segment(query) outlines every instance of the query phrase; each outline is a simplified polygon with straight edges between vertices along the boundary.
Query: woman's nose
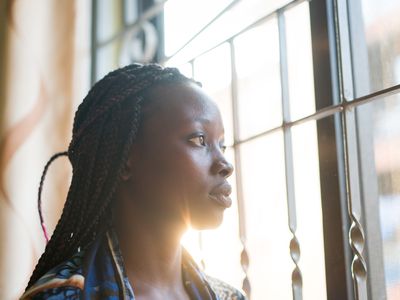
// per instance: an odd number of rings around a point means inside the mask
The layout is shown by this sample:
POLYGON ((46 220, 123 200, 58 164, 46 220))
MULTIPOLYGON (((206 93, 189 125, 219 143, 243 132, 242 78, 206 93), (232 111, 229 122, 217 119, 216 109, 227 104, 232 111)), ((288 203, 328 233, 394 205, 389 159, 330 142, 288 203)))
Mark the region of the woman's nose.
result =
POLYGON ((227 161, 223 155, 220 155, 220 156, 216 158, 213 165, 214 173, 219 174, 225 178, 231 176, 234 170, 234 168, 232 164, 227 161))

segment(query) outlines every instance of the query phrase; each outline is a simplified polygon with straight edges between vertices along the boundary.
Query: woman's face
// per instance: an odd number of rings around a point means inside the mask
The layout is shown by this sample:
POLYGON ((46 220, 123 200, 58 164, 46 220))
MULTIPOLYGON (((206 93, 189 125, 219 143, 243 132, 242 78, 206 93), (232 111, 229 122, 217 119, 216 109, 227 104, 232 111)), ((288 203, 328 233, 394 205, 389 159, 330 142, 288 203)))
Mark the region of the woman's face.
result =
POLYGON ((233 173, 233 166, 224 159, 224 131, 220 113, 216 105, 204 91, 196 85, 191 83, 177 83, 158 87, 150 96, 152 101, 145 111, 139 134, 132 150, 128 165, 129 174, 124 182, 135 209, 154 222, 176 222, 200 229, 217 227, 222 221, 224 210, 232 204, 229 196, 231 188, 226 179, 233 173))

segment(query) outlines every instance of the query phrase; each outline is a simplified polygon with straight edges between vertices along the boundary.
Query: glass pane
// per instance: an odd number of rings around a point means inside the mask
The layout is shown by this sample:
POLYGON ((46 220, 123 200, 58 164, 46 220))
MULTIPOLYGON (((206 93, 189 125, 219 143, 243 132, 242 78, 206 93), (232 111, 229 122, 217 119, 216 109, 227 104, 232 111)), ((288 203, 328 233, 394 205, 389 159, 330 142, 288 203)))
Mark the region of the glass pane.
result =
POLYGON ((320 185, 319 160, 316 125, 315 121, 311 121, 292 128, 293 161, 295 193, 297 217, 297 228, 296 235, 299 241, 301 254, 300 257, 299 266, 303 276, 303 295, 304 299, 317 299, 322 300, 326 298, 324 247, 320 185))
POLYGON ((182 46, 195 34, 210 21, 221 11, 233 1, 231 0, 224 0, 220 1, 206 0, 199 1, 193 0, 170 0, 165 3, 164 17, 165 39, 165 52, 167 56, 170 56, 182 46))
MULTIPOLYGON (((276 0, 272 1, 258 0, 247 0, 245 1, 239 1, 211 25, 207 28, 197 37, 172 59, 176 63, 188 61, 221 42, 237 34, 243 29, 266 16, 282 6, 293 0, 276 0)), ((228 1, 209 1, 210 5, 204 4, 208 1, 197 1, 202 8, 196 9, 197 7, 192 5, 186 10, 182 6, 175 8, 175 14, 186 14, 185 19, 176 24, 176 27, 168 29, 166 23, 166 44, 169 43, 168 39, 174 39, 178 32, 182 32, 182 28, 187 28, 190 24, 191 20, 198 18, 197 14, 203 10, 211 10, 220 2, 225 3, 228 1)), ((254 50, 257 49, 258 41, 253 44, 254 50)), ((187 0, 181 0, 182 3, 187 0)), ((168 52, 168 55, 173 54, 168 52)), ((190 4, 192 1, 188 1, 190 4)))
POLYGON ((97 65, 96 66, 96 80, 100 80, 104 76, 111 71, 119 67, 120 57, 121 45, 119 41, 115 42, 99 48, 96 54, 97 65))
POLYGON ((379 280, 384 282, 388 300, 400 299, 400 171, 400 95, 396 95, 361 106, 356 110, 359 123, 360 145, 362 168, 364 210, 366 215, 366 242, 373 240, 376 244, 370 245, 374 254, 369 257, 377 261, 371 262, 376 273, 370 276, 378 276, 379 280), (378 270, 376 264, 383 260, 383 270, 378 270), (382 257, 377 257, 376 253, 381 253, 382 257))
POLYGON ((239 136, 241 140, 271 128, 281 125, 282 119, 280 72, 279 41, 277 22, 275 18, 250 30, 239 36, 234 40, 236 68, 238 79, 238 104, 239 136))
POLYGON ((289 247, 291 236, 288 225, 286 194, 283 137, 280 131, 245 143, 240 146, 242 181, 245 212, 247 245, 250 262, 248 272, 252 294, 252 300, 278 299, 283 300, 292 300, 291 275, 293 264, 290 256, 289 247))
POLYGON ((309 12, 309 3, 306 1, 285 12, 287 44, 288 74, 289 93, 290 105, 290 115, 292 120, 302 118, 315 112, 314 87, 313 68, 311 42, 311 36, 309 12))
POLYGON ((122 0, 113 1, 115 0, 97 0, 97 17, 96 32, 97 42, 102 42, 108 39, 114 35, 120 30, 121 30, 123 25, 122 4, 122 0))
POLYGON ((354 54, 353 60, 355 61, 356 77, 364 78, 366 82, 359 87, 356 96, 364 95, 385 88, 395 85, 400 83, 400 24, 399 20, 400 8, 400 2, 397 0, 386 0, 382 1, 370 0, 360 0, 358 1, 349 1, 350 17, 350 21, 353 29, 352 32, 352 50, 354 54))
POLYGON ((224 44, 196 59, 194 63, 194 78, 202 83, 203 87, 206 91, 217 103, 221 111, 225 129, 225 142, 228 146, 233 144, 233 130, 232 111, 231 88, 231 68, 230 49, 228 44, 224 44))
POLYGON ((124 0, 125 5, 124 12, 125 17, 125 21, 127 24, 131 24, 135 22, 138 16, 138 0, 124 0))

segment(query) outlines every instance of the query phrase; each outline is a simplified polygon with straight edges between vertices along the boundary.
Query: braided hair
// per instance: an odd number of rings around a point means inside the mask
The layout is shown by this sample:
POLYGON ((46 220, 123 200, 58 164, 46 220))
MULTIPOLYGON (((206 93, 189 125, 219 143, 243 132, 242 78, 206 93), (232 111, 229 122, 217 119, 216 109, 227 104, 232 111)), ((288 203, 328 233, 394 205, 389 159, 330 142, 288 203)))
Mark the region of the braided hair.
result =
POLYGON ((70 257, 78 250, 85 250, 105 229, 103 224, 109 224, 112 200, 117 187, 132 144, 138 134, 143 109, 150 101, 146 93, 156 86, 168 83, 193 81, 184 76, 176 68, 164 68, 156 64, 143 65, 139 64, 132 64, 111 72, 98 82, 92 88, 79 106, 74 118, 72 137, 68 151, 55 154, 46 165, 40 182, 38 202, 38 207, 41 224, 47 239, 41 208, 41 192, 46 172, 49 165, 54 159, 62 155, 67 155, 72 165, 73 174, 71 183, 61 217, 56 226, 54 232, 36 266, 28 284, 27 289, 49 270, 70 257))

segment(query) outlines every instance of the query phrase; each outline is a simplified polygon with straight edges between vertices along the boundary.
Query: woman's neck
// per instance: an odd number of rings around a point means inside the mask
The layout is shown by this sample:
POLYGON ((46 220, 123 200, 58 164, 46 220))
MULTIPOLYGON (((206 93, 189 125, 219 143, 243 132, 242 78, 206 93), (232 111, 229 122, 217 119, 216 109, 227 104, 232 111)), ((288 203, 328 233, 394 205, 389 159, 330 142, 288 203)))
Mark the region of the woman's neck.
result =
POLYGON ((153 299, 188 299, 183 286, 182 277, 182 249, 180 244, 180 240, 184 230, 181 226, 174 226, 166 224, 160 224, 137 215, 133 216, 129 217, 129 224, 119 224, 115 227, 118 238, 121 252, 123 257, 125 270, 129 280, 134 290, 135 296, 144 295, 150 295, 144 298, 153 299), (172 295, 167 298, 166 295, 172 295))
POLYGON ((168 281, 173 281, 175 277, 181 280, 181 254, 180 235, 179 237, 163 230, 159 230, 138 224, 138 226, 134 226, 117 231, 118 237, 126 271, 141 277, 143 280, 162 283, 163 282, 170 284, 168 281))

